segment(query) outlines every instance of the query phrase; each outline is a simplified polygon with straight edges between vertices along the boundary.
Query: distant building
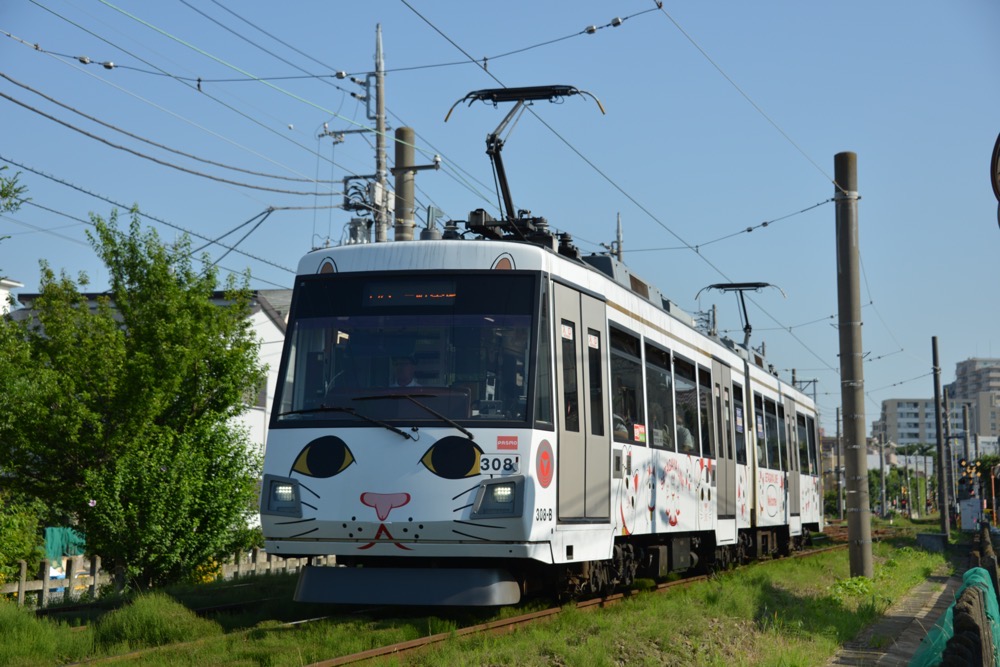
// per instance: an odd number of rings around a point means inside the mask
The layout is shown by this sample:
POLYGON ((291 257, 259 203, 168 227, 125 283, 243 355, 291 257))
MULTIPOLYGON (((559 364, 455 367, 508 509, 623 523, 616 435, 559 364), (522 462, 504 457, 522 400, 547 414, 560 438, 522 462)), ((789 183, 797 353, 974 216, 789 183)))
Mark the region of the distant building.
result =
POLYGON ((10 309, 9 298, 13 290, 23 287, 23 284, 6 278, 0 278, 0 316, 8 313, 10 309))
POLYGON ((983 436, 1000 436, 1000 359, 992 358, 971 358, 956 364, 956 380, 944 388, 950 399, 970 404, 970 429, 973 433, 983 436))
POLYGON ((923 399, 910 398, 906 399, 888 399, 882 401, 880 418, 872 423, 872 436, 883 441, 893 441, 903 445, 936 442, 936 420, 935 403, 933 399, 923 399))
MULTIPOLYGON (((956 364, 956 381, 944 387, 943 392, 947 397, 950 418, 946 428, 942 427, 943 435, 952 435, 952 446, 964 449, 964 436, 968 430, 970 451, 975 451, 977 443, 982 453, 986 453, 1000 435, 1000 359, 971 358, 956 364)), ((937 444, 937 425, 935 401, 931 398, 893 398, 882 401, 880 418, 872 423, 872 436, 886 442, 894 442, 903 447, 924 444, 937 444)))

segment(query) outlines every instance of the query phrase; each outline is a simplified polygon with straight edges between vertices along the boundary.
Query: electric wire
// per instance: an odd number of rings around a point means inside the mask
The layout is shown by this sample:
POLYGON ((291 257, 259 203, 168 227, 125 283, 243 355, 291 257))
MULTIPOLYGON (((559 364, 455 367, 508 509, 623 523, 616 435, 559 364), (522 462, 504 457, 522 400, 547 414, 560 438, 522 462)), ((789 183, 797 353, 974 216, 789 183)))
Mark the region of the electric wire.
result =
MULTIPOLYGON (((539 122, 543 125, 566 146, 615 189, 624 196, 658 225, 694 252, 693 247, 654 214, 588 158, 578 149, 528 106, 527 108, 539 122)), ((406 0, 399 0, 403 4, 422 20, 433 30, 452 45, 470 60, 475 61, 468 52, 459 45, 432 22, 425 17, 406 0)), ((793 332, 788 333, 797 342, 810 354, 830 369, 839 375, 839 371, 825 360, 804 341, 793 332)), ((725 272, 701 253, 695 252, 698 257, 720 275, 732 282, 725 272)), ((750 298, 751 302, 776 324, 785 328, 772 314, 750 298)), ((484 73, 502 86, 507 87, 501 80, 484 67, 480 66, 484 73)))
MULTIPOLYGON (((704 56, 719 70, 727 80, 729 80, 732 85, 746 98, 757 111, 775 127, 791 144, 811 162, 812 162, 814 166, 816 166, 819 171, 829 178, 829 177, 822 169, 818 167, 815 162, 814 162, 799 148, 797 144, 788 137, 787 134, 782 131, 780 127, 779 127, 765 114, 763 112, 739 87, 730 78, 717 66, 700 47, 691 39, 689 35, 683 31, 683 30, 665 10, 662 10, 662 3, 658 3, 658 7, 657 8, 664 12, 664 13, 677 27, 695 46, 700 51, 701 51, 704 56)), ((701 244, 698 246, 690 246, 685 243, 685 247, 695 250, 695 252, 698 252, 698 249, 707 245, 721 241, 736 235, 752 231, 752 229, 747 229, 733 234, 729 236, 724 237, 705 243, 701 244)), ((516 51, 511 52, 507 54, 501 54, 501 56, 497 56, 497 57, 501 57, 504 55, 511 55, 515 53, 521 52, 530 48, 537 48, 537 47, 556 42, 567 38, 560 38, 555 40, 551 40, 542 44, 536 45, 532 47, 528 47, 525 49, 520 49, 516 51)), ((673 235, 673 232, 667 228, 654 217, 652 219, 665 228, 669 232, 673 235)), ((598 173, 601 173, 602 176, 616 187, 618 187, 614 182, 609 179, 602 173, 598 170, 598 173)), ((572 146, 568 144, 565 139, 562 139, 562 137, 558 137, 561 139, 572 149, 575 151, 572 146)), ((836 182, 832 179, 829 181, 834 182, 835 186, 839 188, 840 186, 836 184, 836 182)), ((709 262, 710 267, 711 266, 721 273, 716 267, 709 262)), ((647 213, 649 216, 649 212, 644 210, 644 208, 640 206, 640 209, 647 213)), ((222 5, 214 0, 212 1, 214 2, 221 7, 222 7, 222 5)), ((630 198, 632 197, 628 197, 633 203, 637 203, 635 201, 630 198)), ((404 4, 407 4, 408 8, 409 6, 411 10, 414 8, 410 7, 404 0, 404 4)), ((656 11, 653 9, 649 9, 651 10, 645 10, 648 11, 656 11)), ((485 62, 483 66, 484 72, 485 70, 485 62)), ((762 226, 766 226, 766 222, 764 225, 759 225, 758 227, 762 226)), ((677 237, 677 238, 683 242, 683 239, 680 239, 680 237, 677 237)), ((785 327, 781 327, 786 330, 789 328, 785 327)), ((493 78, 499 82, 499 80, 495 77, 493 78)), ((541 122, 546 125, 548 128, 548 125, 544 123, 544 121, 541 122)), ((397 71, 395 70, 386 70, 389 71, 397 71)), ((553 128, 549 127, 550 131, 553 128)), ((795 325, 796 327, 802 325, 795 325)), ((879 314, 880 319, 881 319, 881 315, 879 314)), ((586 161, 590 164, 589 161, 585 160, 586 161)), ((675 233, 674 236, 678 236, 675 233)), ((807 345, 805 349, 808 349, 807 345)), ((834 370, 831 367, 830 370, 834 370)), ((867 281, 867 276, 866 278, 866 283, 867 281)), ((604 27, 608 27, 606 26, 601 26, 604 27)), ((623 194, 625 193, 622 190, 623 194)), ((626 251, 629 252, 633 252, 631 251, 626 251)), ((882 355, 885 356, 889 356, 887 355, 882 355)), ((104 4, 108 4, 110 3, 106 3, 104 4)), ((229 10, 227 9, 227 11, 231 11, 229 10)), ((418 16, 420 16, 419 14, 418 12, 418 16)), ((573 35, 571 36, 575 36, 577 35, 573 35)), ((595 165, 591 165, 592 167, 595 165)), ((827 202, 823 202, 821 203, 825 203, 827 202)), ((619 190, 621 191, 620 187, 619 190)), ((423 18, 422 15, 421 18, 423 18)), ((464 50, 463 53, 465 53, 464 50)), ((539 120, 541 120, 540 117, 539 120)), ((557 136, 559 136, 558 133, 557 136)), ((580 155, 579 152, 578 155, 580 155)), ((582 154, 581 157, 583 157, 582 154)), ((773 316, 772 319, 774 319, 773 316)), ((537 113, 536 116, 537 118, 537 113)), ((724 275, 726 274, 721 274, 724 275)))
MULTIPOLYGON (((37 175, 92 197, 113 205, 123 210, 132 210, 132 208, 103 195, 98 194, 42 171, 24 164, 0 154, 0 160, 14 166, 31 172, 37 175)), ((138 214, 142 217, 185 233, 193 237, 208 241, 212 239, 194 231, 144 212, 140 210, 138 214)), ((247 253, 230 246, 218 243, 223 247, 249 258, 282 270, 295 275, 295 269, 285 267, 270 260, 247 253)))
MULTIPOLYGON (((133 67, 126 67, 111 63, 111 61, 105 61, 93 60, 88 57, 72 56, 66 54, 62 54, 44 49, 39 44, 32 44, 8 32, 2 31, 6 36, 18 42, 35 50, 53 57, 57 57, 78 61, 85 64, 100 64, 107 63, 113 65, 107 69, 121 68, 144 73, 156 74, 175 79, 176 80, 192 87, 189 83, 194 82, 202 82, 208 80, 195 77, 184 77, 173 74, 161 69, 156 72, 133 67)), ((277 132, 271 128, 263 124, 214 96, 206 93, 199 85, 197 91, 203 94, 207 94, 210 99, 237 113, 270 131, 304 149, 315 154, 318 159, 325 159, 318 151, 314 151, 286 136, 277 132)), ((40 4, 35 0, 31 0, 32 3, 49 12, 61 19, 103 41, 121 50, 134 58, 155 68, 156 66, 129 52, 121 47, 114 44, 65 17, 40 4)), ((440 151, 435 149, 435 153, 443 157, 442 167, 447 174, 457 182, 474 194, 486 201, 490 201, 482 192, 478 191, 459 175, 448 173, 453 163, 440 151)), ((365 130, 375 133, 374 129, 366 126, 351 119, 348 119, 339 114, 339 112, 334 112, 324 109, 331 117, 341 119, 356 125, 365 130)), ((142 100, 168 113, 173 113, 132 93, 114 84, 111 84, 104 79, 100 80, 142 100)), ((413 148, 424 155, 431 155, 431 152, 418 146, 414 145, 413 148)), ((278 39, 260 28, 256 28, 275 39, 278 39)), ((334 165, 348 171, 344 166, 334 163, 334 165)), ((460 172, 468 175, 468 172, 458 167, 460 172)), ((287 94, 291 94, 279 88, 275 87, 278 90, 287 94)), ((394 141, 399 141, 393 137, 386 136, 394 141)), ((244 19, 244 21, 251 25, 253 24, 244 19)), ((343 88, 336 86, 338 89, 343 91, 343 88)), ((236 81, 237 79, 229 79, 229 81, 236 81)), ((240 80, 255 80, 253 79, 238 79, 240 80)), ((310 179, 302 179, 307 182, 310 179)), ((211 132, 209 129, 205 131, 211 132)), ((225 139, 219 135, 215 135, 225 139)), ((313 106, 319 106, 314 104, 313 106)))
MULTIPOLYGON (((218 104, 271 133, 301 148, 311 154, 316 154, 313 150, 290 137, 219 98, 209 93, 202 91, 198 91, 218 104)), ((155 68, 156 66, 96 33, 43 5, 37 0, 28 0, 33 4, 63 21, 107 44, 148 65, 155 68)), ((197 90, 194 85, 183 79, 161 69, 157 68, 164 74, 193 90, 197 90)), ((13 38, 37 51, 46 52, 40 48, 34 47, 25 41, 18 38, 13 38)))
POLYGON ((748 95, 682 27, 663 6, 663 3, 656 0, 657 7, 663 14, 692 45, 735 89, 781 136, 843 194, 848 192, 814 160, 748 95))
POLYGON ((315 192, 294 191, 244 183, 198 171, 160 159, 110 141, 104 138, 72 125, 2 92, 0 92, 1 97, 60 125, 113 148, 179 171, 204 178, 240 187, 277 193, 294 195, 315 196, 315 192))
POLYGON ((830 198, 807 207, 795 212, 753 225, 710 241, 698 244, 691 247, 682 246, 647 248, 626 249, 624 253, 636 253, 656 251, 663 251, 692 249, 698 252, 705 247, 746 233, 750 233, 758 229, 768 227, 776 222, 788 219, 797 216, 834 201, 834 199, 830 198))
MULTIPOLYGON (((36 232, 58 237, 81 246, 90 247, 90 244, 82 240, 57 233, 58 229, 83 226, 94 226, 93 221, 80 218, 59 210, 27 200, 24 203, 56 215, 61 216, 79 223, 58 228, 47 228, 14 219, 7 214, 0 217, 32 229, 36 232)), ((268 284, 280 289, 287 289, 287 286, 278 284, 256 276, 253 280, 268 284)), ((223 266, 218 267, 234 275, 242 275, 243 272, 223 266)), ((194 250, 189 255, 193 257, 194 250)))
POLYGON ((297 182, 303 182, 317 184, 331 184, 337 181, 322 181, 314 179, 291 177, 260 172, 229 165, 190 154, 143 137, 122 129, 116 126, 89 115, 34 88, 16 80, 0 71, 0 77, 24 89, 37 95, 50 102, 100 125, 142 142, 178 155, 218 167, 251 175, 275 179, 297 182))

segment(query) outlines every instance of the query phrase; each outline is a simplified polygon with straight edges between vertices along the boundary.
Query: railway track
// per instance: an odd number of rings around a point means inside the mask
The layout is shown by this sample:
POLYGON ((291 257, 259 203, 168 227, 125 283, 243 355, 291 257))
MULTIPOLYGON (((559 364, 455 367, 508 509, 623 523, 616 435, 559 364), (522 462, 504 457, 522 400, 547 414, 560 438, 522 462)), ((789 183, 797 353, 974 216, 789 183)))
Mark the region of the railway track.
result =
MULTIPOLYGON (((381 658, 414 654, 438 643, 457 637, 473 636, 479 634, 502 634, 512 632, 527 626, 554 618, 568 608, 564 606, 535 611, 512 617, 468 626, 416 639, 311 663, 310 667, 329 667, 360 664, 381 658)), ((822 535, 813 536, 829 545, 793 553, 792 558, 807 558, 824 552, 846 549, 847 531, 846 524, 841 526, 828 526, 822 535)), ((580 610, 596 610, 614 605, 638 594, 639 589, 576 602, 574 608, 580 610)), ((710 579, 713 575, 696 575, 673 581, 661 583, 644 592, 664 593, 710 579)), ((215 613, 224 613, 266 601, 260 599, 194 610, 201 615, 210 616, 215 613)), ((158 648, 150 648, 108 658, 86 661, 89 664, 139 658, 144 655, 154 653, 158 648)), ((291 621, 285 624, 289 627, 326 620, 329 616, 323 616, 291 621)), ((374 608, 355 610, 355 614, 377 614, 380 609, 374 608)), ((888 536, 889 531, 878 531, 881 536, 888 536)), ((763 564, 773 561, 758 561, 763 564)))
MULTIPOLYGON (((538 611, 500 620, 476 625, 360 652, 312 663, 307 667, 337 667, 343 665, 353 665, 380 658, 402 656, 415 653, 441 642, 454 638, 488 633, 499 634, 510 632, 535 623, 552 619, 564 611, 565 607, 554 607, 538 611)), ((592 610, 611 606, 640 593, 637 589, 602 597, 576 602, 575 610, 592 610)), ((682 579, 658 584, 652 589, 652 593, 664 593, 710 579, 712 575, 697 575, 682 579)), ((847 544, 834 544, 832 545, 794 553, 790 558, 805 558, 832 551, 847 549, 847 544)), ((835 540, 846 539, 846 526, 841 537, 839 529, 830 537, 835 540)))

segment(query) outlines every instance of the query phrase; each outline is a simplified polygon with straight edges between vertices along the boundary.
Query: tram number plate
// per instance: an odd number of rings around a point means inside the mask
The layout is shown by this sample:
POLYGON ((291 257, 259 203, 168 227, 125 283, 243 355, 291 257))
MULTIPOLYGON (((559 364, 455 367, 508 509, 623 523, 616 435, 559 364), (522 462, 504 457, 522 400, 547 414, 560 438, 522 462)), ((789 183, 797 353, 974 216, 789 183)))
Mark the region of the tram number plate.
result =
POLYGON ((482 474, 491 474, 498 475, 515 474, 519 472, 519 455, 491 455, 485 454, 480 456, 480 470, 482 474))

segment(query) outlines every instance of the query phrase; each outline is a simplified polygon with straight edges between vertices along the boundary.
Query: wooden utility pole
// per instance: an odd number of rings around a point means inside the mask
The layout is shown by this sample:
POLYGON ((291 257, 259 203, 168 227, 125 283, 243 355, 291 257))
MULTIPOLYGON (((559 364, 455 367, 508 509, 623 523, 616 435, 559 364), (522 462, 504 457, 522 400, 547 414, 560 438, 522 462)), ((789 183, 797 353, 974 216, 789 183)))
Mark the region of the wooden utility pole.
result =
POLYGON ((835 181, 837 264, 840 355, 841 369, 841 396, 844 423, 847 494, 848 532, 851 576, 874 577, 871 534, 864 405, 858 237, 858 218, 857 157, 852 151, 835 154, 835 181))
POLYGON ((935 335, 932 339, 932 355, 936 420, 936 430, 938 461, 937 473, 938 485, 938 497, 941 526, 941 531, 944 535, 946 540, 950 540, 950 520, 948 484, 946 466, 946 448, 943 430, 940 372, 937 339, 935 335))

